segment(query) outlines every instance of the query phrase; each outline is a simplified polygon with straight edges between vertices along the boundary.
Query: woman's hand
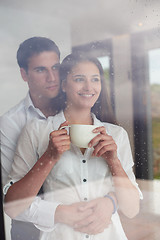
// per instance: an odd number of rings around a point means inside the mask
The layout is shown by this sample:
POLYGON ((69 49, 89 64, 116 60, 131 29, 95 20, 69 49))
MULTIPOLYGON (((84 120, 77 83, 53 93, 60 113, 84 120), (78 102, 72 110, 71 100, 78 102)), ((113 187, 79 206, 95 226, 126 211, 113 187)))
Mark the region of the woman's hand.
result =
POLYGON ((98 127, 92 131, 96 133, 98 132, 101 134, 99 134, 90 141, 89 146, 90 147, 94 146, 94 152, 93 150, 92 156, 98 156, 98 157, 102 156, 106 161, 109 166, 112 164, 115 159, 117 159, 117 146, 115 142, 111 136, 106 133, 106 131, 105 127, 101 126, 103 127, 98 127))
POLYGON ((102 127, 98 127, 92 131, 101 133, 92 139, 89 144, 90 144, 89 147, 94 147, 93 156, 98 156, 98 157, 102 156, 105 160, 109 167, 112 175, 113 177, 114 187, 119 207, 119 208, 124 215, 130 218, 134 217, 139 211, 139 194, 137 189, 133 184, 124 170, 120 161, 117 156, 117 146, 115 142, 111 136, 107 134, 105 129, 102 125, 102 127))
POLYGON ((68 126, 68 122, 66 121, 60 125, 59 129, 54 131, 50 133, 49 139, 49 143, 48 146, 47 151, 46 151, 49 156, 50 157, 58 160, 62 154, 64 152, 70 149, 70 138, 68 134, 66 129, 61 129, 61 127, 66 126, 68 126))
POLYGON ((87 211, 88 209, 92 209, 92 214, 85 219, 81 220, 82 221, 77 222, 74 228, 77 231, 93 235, 95 235, 104 231, 111 223, 111 218, 113 210, 113 205, 110 199, 103 197, 102 198, 98 198, 87 203, 85 205, 83 208, 83 211, 87 211))
POLYGON ((89 207, 85 208, 86 203, 82 202, 78 202, 70 205, 60 205, 56 208, 55 215, 55 223, 62 223, 67 225, 73 228, 74 228, 75 225, 80 222, 85 222, 86 219, 88 219, 89 215, 90 217, 93 211, 91 207, 89 207))

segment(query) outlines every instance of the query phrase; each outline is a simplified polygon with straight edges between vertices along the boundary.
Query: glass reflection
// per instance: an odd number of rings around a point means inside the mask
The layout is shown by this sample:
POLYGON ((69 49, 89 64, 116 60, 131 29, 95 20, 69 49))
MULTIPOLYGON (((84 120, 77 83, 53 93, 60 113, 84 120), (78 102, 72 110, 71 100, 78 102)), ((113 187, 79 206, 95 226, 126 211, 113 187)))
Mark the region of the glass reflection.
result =
MULTIPOLYGON (((136 108, 140 108, 141 116, 144 123, 148 126, 145 114, 147 112, 148 118, 152 117, 152 131, 148 135, 144 130, 143 134, 143 143, 147 142, 147 136, 153 143, 153 152, 154 164, 147 171, 154 170, 154 180, 140 179, 139 184, 145 198, 141 203, 141 211, 137 218, 130 220, 122 218, 128 238, 130 240, 160 240, 160 235, 159 231, 160 225, 159 197, 160 181, 160 86, 160 23, 159 19, 160 13, 160 3, 158 0, 152 1, 142 0, 144 1, 132 0, 109 1, 88 0, 88 7, 84 6, 85 1, 54 1, 46 0, 43 4, 36 0, 34 6, 31 0, 26 2, 17 0, 13 1, 1 1, 0 17, 1 33, 1 54, 0 59, 1 67, 0 71, 1 77, 0 100, 1 104, 0 109, 0 115, 9 110, 12 106, 16 104, 26 95, 27 87, 22 81, 17 67, 15 55, 17 49, 20 42, 29 37, 34 36, 45 36, 55 40, 60 47, 62 54, 62 58, 70 53, 72 48, 78 46, 85 44, 89 44, 94 41, 111 41, 113 53, 112 60, 114 71, 114 80, 109 78, 110 67, 109 60, 109 56, 105 53, 98 57, 104 67, 107 86, 110 89, 109 94, 114 95, 116 101, 114 106, 118 121, 129 132, 129 136, 132 143, 133 155, 135 150, 135 140, 134 138, 136 129, 133 129, 133 123, 135 115, 133 107, 133 102, 137 96, 133 95, 134 81, 134 77, 132 73, 133 54, 137 56, 138 60, 134 63, 136 66, 136 75, 139 70, 141 74, 137 79, 138 83, 135 90, 142 98, 137 98, 137 102, 136 108), (136 47, 134 52, 131 51, 131 34, 140 34, 143 41, 139 41, 135 42, 136 47), (146 87, 148 79, 150 83, 150 88, 146 87), (151 114, 148 110, 151 101, 151 114)), ((6 240, 10 240, 10 220, 5 214, 6 240)), ((149 157, 147 157, 147 150, 143 148, 144 156, 144 162, 149 161, 149 157)), ((139 158, 137 163, 140 168, 144 164, 143 160, 139 158)), ((135 156, 139 156, 139 152, 135 152, 135 156)), ((143 130, 140 126, 139 131, 143 130)))
POLYGON ((148 54, 149 58, 149 75, 150 79, 151 99, 151 105, 152 125, 152 132, 153 146, 153 150, 154 166, 153 164, 154 172, 154 177, 158 179, 160 179, 160 49, 153 49, 155 50, 150 50, 148 54))

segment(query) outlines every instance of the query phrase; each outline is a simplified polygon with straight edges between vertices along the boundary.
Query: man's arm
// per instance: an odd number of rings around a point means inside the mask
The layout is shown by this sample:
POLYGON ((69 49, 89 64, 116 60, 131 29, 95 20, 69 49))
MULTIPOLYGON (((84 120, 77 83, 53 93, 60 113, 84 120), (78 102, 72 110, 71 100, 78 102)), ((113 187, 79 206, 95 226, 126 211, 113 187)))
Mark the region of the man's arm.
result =
POLYGON ((12 165, 15 151, 18 138, 20 134, 21 130, 16 124, 15 121, 13 121, 6 116, 5 115, 1 117, 0 118, 0 136, 1 154, 1 162, 2 180, 2 185, 4 186, 6 183, 8 179, 8 176, 11 170, 12 165))

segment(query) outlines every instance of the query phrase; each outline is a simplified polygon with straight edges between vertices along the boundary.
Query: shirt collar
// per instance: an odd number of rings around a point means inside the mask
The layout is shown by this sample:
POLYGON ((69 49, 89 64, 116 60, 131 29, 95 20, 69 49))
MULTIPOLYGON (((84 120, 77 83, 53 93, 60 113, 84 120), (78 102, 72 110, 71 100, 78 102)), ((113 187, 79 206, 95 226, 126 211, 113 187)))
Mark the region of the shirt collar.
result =
POLYGON ((25 109, 27 110, 31 107, 35 108, 31 99, 29 92, 28 92, 26 97, 25 100, 25 109))
POLYGON ((51 121, 53 117, 53 122, 52 123, 54 127, 54 129, 58 129, 60 125, 61 124, 66 121, 64 114, 63 110, 62 112, 61 110, 59 113, 52 117, 53 116, 49 117, 48 118, 49 121, 51 118, 51 121))
POLYGON ((99 126, 104 126, 103 122, 102 122, 98 119, 97 119, 95 114, 93 113, 91 113, 92 118, 93 120, 93 124, 99 126))
MULTIPOLYGON (((61 123, 65 122, 66 120, 64 114, 64 113, 62 110, 61 112, 54 116, 55 122, 54 120, 54 125, 55 129, 58 129, 61 123)), ((93 120, 93 124, 99 126, 104 126, 103 122, 102 122, 98 119, 96 117, 94 113, 91 113, 92 118, 93 120)))
POLYGON ((31 99, 30 94, 29 92, 28 92, 26 97, 24 101, 25 107, 26 112, 31 112, 29 111, 33 112, 32 111, 39 115, 40 117, 45 118, 46 118, 42 112, 41 113, 40 109, 36 108, 35 107, 31 99))

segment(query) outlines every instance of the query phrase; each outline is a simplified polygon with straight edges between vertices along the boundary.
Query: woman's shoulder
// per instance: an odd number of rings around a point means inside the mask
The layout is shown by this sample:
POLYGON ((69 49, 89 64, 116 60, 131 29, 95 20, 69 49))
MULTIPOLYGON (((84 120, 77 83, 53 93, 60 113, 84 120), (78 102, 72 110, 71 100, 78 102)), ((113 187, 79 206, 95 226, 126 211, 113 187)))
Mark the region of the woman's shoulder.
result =
POLYGON ((99 126, 103 126, 105 127, 108 134, 113 135, 120 135, 127 134, 126 130, 121 126, 119 125, 107 122, 103 122, 98 119, 93 113, 92 116, 94 120, 94 124, 99 126))
POLYGON ((122 126, 115 124, 106 122, 102 122, 103 125, 107 128, 117 131, 125 131, 125 130, 122 126))
POLYGON ((105 127, 108 134, 114 136, 118 137, 118 136, 120 137, 128 135, 127 132, 122 126, 110 123, 104 122, 103 123, 104 127, 105 127))

